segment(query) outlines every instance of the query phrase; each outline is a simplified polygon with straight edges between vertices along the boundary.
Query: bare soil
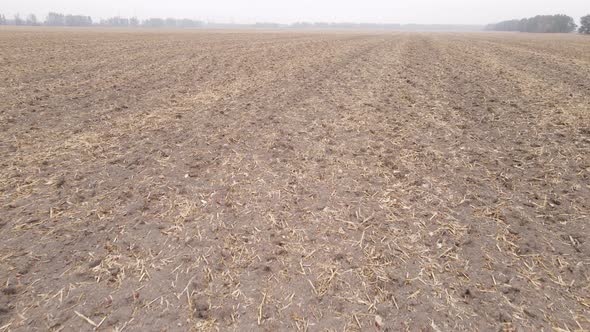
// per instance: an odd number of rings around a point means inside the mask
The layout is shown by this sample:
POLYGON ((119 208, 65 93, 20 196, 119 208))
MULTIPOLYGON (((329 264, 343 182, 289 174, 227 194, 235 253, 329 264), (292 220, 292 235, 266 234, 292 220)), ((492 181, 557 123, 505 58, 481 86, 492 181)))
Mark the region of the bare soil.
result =
POLYGON ((589 331, 590 322, 590 39, 574 35, 488 34, 209 32, 19 29, 0 29, 0 331, 185 331, 192 330, 279 331, 589 331))

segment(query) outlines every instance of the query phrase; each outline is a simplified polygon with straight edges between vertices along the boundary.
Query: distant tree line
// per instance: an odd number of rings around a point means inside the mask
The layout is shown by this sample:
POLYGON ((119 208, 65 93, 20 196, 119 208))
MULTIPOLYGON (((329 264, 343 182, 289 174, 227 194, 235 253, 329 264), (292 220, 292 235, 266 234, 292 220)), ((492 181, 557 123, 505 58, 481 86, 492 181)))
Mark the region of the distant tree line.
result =
MULTIPOLYGON (((481 30, 482 27, 474 26, 446 25, 411 25, 364 23, 327 23, 319 22, 315 23, 301 22, 290 24, 280 24, 269 22, 261 22, 253 24, 229 24, 205 23, 201 21, 189 19, 161 18, 150 18, 142 21, 135 17, 127 18, 118 16, 100 20, 99 22, 94 22, 90 16, 65 14, 50 12, 44 21, 39 21, 36 16, 32 14, 22 18, 19 13, 8 19, 4 14, 0 14, 0 25, 18 25, 37 26, 41 25, 52 26, 90 26, 123 27, 168 28, 197 28, 205 26, 215 28, 223 27, 232 28, 270 28, 319 29, 370 29, 409 30, 472 31, 481 30)), ((569 33, 575 31, 577 26, 571 16, 561 15, 541 15, 530 18, 510 20, 488 25, 484 30, 495 31, 509 31, 555 33, 569 33)), ((590 34, 590 14, 581 18, 581 25, 578 31, 582 34, 590 34)))
POLYGON ((266 28, 271 29, 284 28, 307 29, 390 29, 397 30, 402 29, 402 25, 398 24, 353 23, 301 22, 290 24, 281 24, 269 22, 260 22, 253 24, 224 24, 210 23, 206 24, 201 21, 189 19, 161 18, 149 18, 144 20, 140 20, 134 17, 128 18, 118 16, 100 20, 99 22, 94 22, 90 16, 76 15, 65 15, 60 13, 50 12, 47 16, 44 22, 37 22, 36 18, 31 14, 32 19, 22 20, 18 14, 15 16, 14 20, 4 20, 4 16, 0 16, 0 24, 21 25, 71 26, 92 26, 119 27, 171 28, 197 28, 207 26, 214 28, 222 27, 233 28, 266 28))
POLYGON ((389 24, 367 23, 349 23, 345 22, 341 23, 319 22, 312 23, 308 22, 298 22, 291 25, 289 27, 300 29, 304 28, 319 29, 376 29, 400 29, 402 25, 398 24, 389 24))
POLYGON ((486 26, 486 30, 493 31, 515 31, 522 32, 545 33, 569 33, 575 31, 577 26, 572 17, 561 14, 556 15, 540 15, 530 18, 510 20, 497 23, 486 26))
POLYGON ((66 15, 58 13, 50 12, 47 16, 45 21, 45 25, 50 26, 91 26, 93 23, 91 16, 77 15, 66 15))
POLYGON ((168 18, 164 19, 160 18, 150 18, 141 22, 141 26, 149 28, 197 28, 203 26, 203 22, 195 20, 187 19, 182 19, 168 18))
POLYGON ((24 25, 35 26, 40 25, 35 15, 32 14, 27 16, 26 18, 21 17, 20 14, 16 14, 12 19, 7 19, 5 15, 1 14, 0 15, 0 25, 15 25, 19 26, 24 25))
POLYGON ((101 20, 99 24, 102 26, 119 27, 137 27, 140 25, 140 21, 136 18, 135 17, 131 18, 115 17, 110 18, 101 20))
POLYGON ((94 25, 116 27, 137 27, 160 28, 195 28, 203 26, 203 22, 191 19, 159 18, 151 18, 141 21, 134 17, 130 18, 118 17, 113 17, 106 19, 102 19, 99 23, 95 23, 90 16, 80 15, 65 15, 60 13, 50 12, 46 17, 45 21, 41 22, 37 20, 36 16, 32 14, 23 19, 18 13, 11 19, 6 18, 4 14, 0 14, 0 25, 15 25, 19 26, 23 25, 34 26, 40 25, 51 26, 92 26, 94 25))

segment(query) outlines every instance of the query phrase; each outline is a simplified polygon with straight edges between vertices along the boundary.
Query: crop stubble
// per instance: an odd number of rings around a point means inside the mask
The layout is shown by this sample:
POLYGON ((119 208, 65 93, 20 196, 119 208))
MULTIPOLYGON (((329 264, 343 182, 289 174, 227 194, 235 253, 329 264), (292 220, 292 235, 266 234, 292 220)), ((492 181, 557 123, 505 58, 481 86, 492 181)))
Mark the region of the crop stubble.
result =
POLYGON ((587 38, 565 35, 346 33, 143 32, 84 30, 0 29, 0 158, 0 330, 203 330, 405 330, 412 331, 501 330, 590 330, 590 235, 588 231, 590 153, 590 44, 587 38))

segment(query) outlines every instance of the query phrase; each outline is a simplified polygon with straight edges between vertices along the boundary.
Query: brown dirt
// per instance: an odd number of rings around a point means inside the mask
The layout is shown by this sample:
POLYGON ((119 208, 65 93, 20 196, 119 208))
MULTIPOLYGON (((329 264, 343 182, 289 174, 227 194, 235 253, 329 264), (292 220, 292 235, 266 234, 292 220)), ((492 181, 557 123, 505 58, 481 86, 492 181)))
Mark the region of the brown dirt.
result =
POLYGON ((513 331, 586 331, 590 329, 590 39, 574 35, 482 34, 411 34, 180 32, 3 29, 0 34, 0 331, 71 330, 160 331, 212 330, 513 331))

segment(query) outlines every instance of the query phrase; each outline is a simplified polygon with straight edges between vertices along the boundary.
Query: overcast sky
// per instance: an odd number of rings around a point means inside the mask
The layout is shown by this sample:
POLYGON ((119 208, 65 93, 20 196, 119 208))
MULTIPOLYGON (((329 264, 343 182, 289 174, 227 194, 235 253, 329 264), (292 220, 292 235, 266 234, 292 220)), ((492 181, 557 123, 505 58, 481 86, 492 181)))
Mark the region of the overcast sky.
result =
POLYGON ((287 23, 302 21, 356 22, 442 24, 484 24, 514 18, 533 16, 539 14, 554 14, 561 13, 571 15, 577 20, 582 16, 590 13, 590 0, 407 0, 191 0, 106 0, 92 1, 70 0, 0 0, 0 12, 8 15, 33 13, 42 18, 50 11, 89 15, 96 19, 113 16, 135 16, 139 18, 164 17, 189 18, 220 22, 251 23, 259 21, 287 23))

